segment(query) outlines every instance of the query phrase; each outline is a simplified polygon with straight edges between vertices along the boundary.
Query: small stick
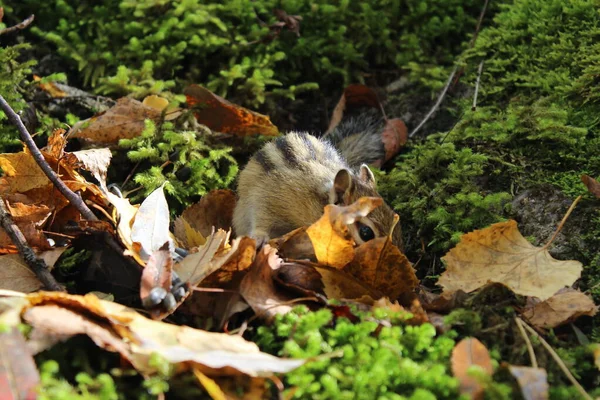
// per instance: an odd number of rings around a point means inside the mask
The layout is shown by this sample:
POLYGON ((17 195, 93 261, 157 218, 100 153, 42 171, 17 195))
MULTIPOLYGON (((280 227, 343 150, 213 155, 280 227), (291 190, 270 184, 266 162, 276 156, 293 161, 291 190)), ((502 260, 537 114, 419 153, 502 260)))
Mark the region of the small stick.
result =
POLYGON ((560 357, 548 343, 532 328, 527 324, 521 320, 524 328, 528 330, 531 334, 535 336, 546 349, 550 354, 554 360, 558 365, 567 378, 586 400, 593 400, 592 398, 579 383, 572 374, 564 363, 560 357))
POLYGON ((86 219, 94 221, 98 219, 87 206, 82 199, 82 198, 69 189, 60 179, 45 160, 41 152, 37 147, 30 134, 20 118, 6 101, 2 95, 0 95, 0 108, 4 111, 8 118, 17 128, 20 134, 21 138, 28 148, 36 162, 54 185, 78 210, 86 219))
POLYGON ((538 368, 538 365, 534 350, 530 340, 525 331, 523 325, 522 326, 523 322, 520 318, 515 318, 515 321, 523 339, 525 340, 527 349, 528 351, 531 362, 533 368, 538 368))
POLYGON ((15 25, 11 27, 3 28, 5 29, 0 30, 0 35, 7 34, 17 30, 20 30, 25 28, 33 22, 34 18, 35 18, 33 14, 26 19, 20 23, 15 25))
POLYGON ((561 221, 555 232, 549 241, 544 245, 543 249, 548 249, 553 242, 561 231, 568 218, 571 214, 575 207, 581 199, 582 197, 580 194, 573 202, 561 221))
POLYGON ((409 138, 413 137, 438 109, 442 102, 458 69, 458 66, 455 66, 447 81, 445 86, 439 96, 437 101, 432 108, 418 126, 409 134, 409 138))
POLYGON ((32 248, 28 245, 25 237, 21 231, 15 223, 2 198, 0 198, 0 224, 17 248, 21 256, 25 262, 43 284, 47 290, 64 292, 64 288, 59 285, 48 269, 47 265, 42 259, 38 258, 32 248))
POLYGON ((476 81, 474 96, 473 100, 472 111, 476 111, 477 104, 477 100, 480 82, 480 80, 482 73, 484 61, 482 60, 479 65, 478 69, 478 73, 476 81))

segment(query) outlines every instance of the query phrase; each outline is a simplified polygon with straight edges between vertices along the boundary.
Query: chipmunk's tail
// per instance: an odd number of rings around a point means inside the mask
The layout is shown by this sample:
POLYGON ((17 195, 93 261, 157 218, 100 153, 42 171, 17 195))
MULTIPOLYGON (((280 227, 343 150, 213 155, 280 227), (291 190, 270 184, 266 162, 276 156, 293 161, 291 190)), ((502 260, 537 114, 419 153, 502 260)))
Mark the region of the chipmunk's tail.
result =
POLYGON ((384 119, 377 113, 364 113, 342 120, 338 126, 332 131, 324 135, 323 138, 329 141, 339 152, 351 168, 358 169, 362 163, 369 165, 379 163, 384 159, 385 153, 384 145, 381 138, 381 134, 385 125, 384 119))

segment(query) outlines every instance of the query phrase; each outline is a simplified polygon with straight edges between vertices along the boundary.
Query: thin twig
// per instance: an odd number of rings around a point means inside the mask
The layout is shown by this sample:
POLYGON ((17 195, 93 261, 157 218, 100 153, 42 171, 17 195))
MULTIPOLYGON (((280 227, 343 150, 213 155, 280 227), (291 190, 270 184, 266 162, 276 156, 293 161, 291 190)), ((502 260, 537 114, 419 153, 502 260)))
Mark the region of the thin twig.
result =
POLYGON ((0 106, 9 119, 17 128, 20 134, 22 140, 26 145, 36 162, 54 185, 86 219, 94 221, 98 219, 87 206, 82 199, 82 198, 69 189, 60 179, 45 160, 41 152, 37 147, 30 134, 20 118, 6 101, 2 95, 0 95, 0 106))
POLYGON ((0 35, 7 34, 17 30, 20 30, 25 28, 33 22, 34 18, 35 18, 33 14, 26 19, 20 23, 15 25, 11 27, 3 28, 5 29, 0 30, 0 35))
POLYGON ((1 225, 17 248, 24 261, 35 274, 47 290, 54 291, 64 291, 64 289, 55 279, 50 272, 44 260, 38 258, 32 248, 27 243, 25 236, 14 222, 10 213, 6 207, 4 200, 0 197, 0 223, 1 225))
MULTIPOLYGON (((480 30, 481 28, 483 19, 486 13, 489 1, 490 0, 485 0, 485 2, 480 13, 476 27, 472 38, 469 44, 469 49, 473 47, 474 46, 480 30)), ((454 87, 458 82, 460 78, 464 72, 464 66, 458 73, 454 82, 452 86, 454 87)))
POLYGON ((533 347, 529 338, 524 329, 523 324, 522 326, 523 322, 520 318, 515 318, 515 321, 518 328, 521 334, 521 335, 525 341, 531 362, 533 368, 538 368, 538 365, 535 353, 533 347))
POLYGON ((549 247, 553 242, 561 231, 568 218, 571 214, 575 207, 581 199, 582 197, 580 194, 573 202, 561 221, 555 232, 549 241, 544 245, 543 249, 548 249, 549 247))
POLYGON ((521 320, 524 328, 528 330, 531 334, 535 336, 549 353, 558 365, 572 385, 579 391, 583 398, 589 400, 593 400, 592 398, 579 383, 572 374, 564 363, 560 357, 548 343, 532 328, 527 324, 521 320))
POLYGON ((437 110, 441 104, 449 88, 453 78, 458 70, 458 66, 455 66, 447 81, 445 86, 439 96, 437 101, 432 108, 418 126, 409 134, 409 138, 413 137, 430 118, 437 110))
POLYGON ((476 111, 477 104, 477 100, 480 82, 480 80, 482 73, 484 61, 482 60, 479 65, 474 94, 472 107, 472 111, 476 111))

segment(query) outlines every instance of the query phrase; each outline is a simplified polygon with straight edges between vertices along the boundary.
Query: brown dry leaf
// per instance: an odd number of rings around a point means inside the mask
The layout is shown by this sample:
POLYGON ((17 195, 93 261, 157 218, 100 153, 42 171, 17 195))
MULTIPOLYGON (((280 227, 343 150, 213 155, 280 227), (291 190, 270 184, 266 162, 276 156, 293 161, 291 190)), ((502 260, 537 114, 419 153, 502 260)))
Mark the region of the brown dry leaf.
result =
POLYGON ((598 198, 600 198, 600 183, 595 179, 587 175, 582 175, 581 178, 582 181, 586 186, 590 192, 591 193, 598 198))
POLYGON ((228 233, 220 229, 208 237, 205 244, 197 249, 195 253, 190 254, 174 266, 174 270, 183 281, 188 283, 192 288, 201 283, 205 278, 217 270, 229 260, 229 257, 234 255, 240 240, 233 241, 232 245, 228 250, 218 254, 224 242, 228 241, 228 233))
POLYGON ((0 333, 0 398, 8 400, 12 399, 21 400, 31 400, 36 399, 38 395, 38 386, 40 383, 40 378, 35 361, 27 348, 27 344, 23 335, 16 327, 0 333))
POLYGON ((359 84, 353 84, 346 87, 333 111, 329 125, 326 133, 333 131, 341 121, 347 107, 358 107, 365 106, 380 109, 381 107, 378 97, 374 90, 365 85, 359 84))
POLYGON ((13 221, 17 224, 31 222, 37 227, 41 227, 51 215, 51 211, 49 207, 43 204, 39 205, 30 205, 22 203, 7 203, 7 207, 12 217, 13 221))
MULTIPOLYGON (((26 239, 28 245, 38 251, 50 250, 52 248, 43 232, 34 223, 28 222, 18 223, 17 225, 26 239)), ((9 254, 16 253, 17 251, 16 247, 4 229, 0 229, 0 254, 9 254)))
POLYGON ((235 194, 231 190, 223 189, 211 191, 202 197, 200 201, 186 208, 180 218, 185 219, 193 229, 199 232, 205 237, 211 234, 213 229, 218 229, 229 230, 232 225, 232 217, 236 202, 235 194))
POLYGON ((43 287, 43 285, 38 279, 36 275, 22 259, 20 255, 16 254, 0 255, 0 289, 4 289, 13 290, 26 293, 37 291, 43 287))
POLYGON ((318 299, 325 298, 324 286, 321 276, 313 266, 293 263, 283 263, 274 276, 275 281, 280 285, 288 290, 297 294, 301 297, 314 297, 318 299))
POLYGON ((364 283, 379 290, 386 296, 393 300, 397 299, 402 293, 413 292, 417 286, 419 281, 411 264, 403 253, 395 246, 391 242, 390 237, 381 237, 369 241, 359 246, 355 251, 355 257, 348 265, 344 267, 344 271, 364 283))
POLYGON ((180 245, 181 245, 188 249, 201 246, 206 243, 206 238, 200 232, 193 228, 187 220, 180 216, 175 220, 174 225, 174 230, 173 234, 180 245))
POLYGON ((254 262, 240 284, 240 294, 252 308, 256 314, 263 318, 270 319, 278 314, 284 314, 291 310, 292 306, 290 302, 294 297, 276 288, 273 278, 277 270, 281 266, 282 261, 277 254, 277 250, 273 249, 269 245, 265 245, 257 254, 254 262))
POLYGON ((469 293, 491 282, 501 283, 520 295, 539 297, 542 301, 547 299, 563 287, 572 285, 580 276, 583 264, 575 260, 561 261, 552 258, 545 247, 536 247, 529 243, 520 233, 514 220, 491 225, 485 229, 473 231, 462 236, 459 244, 442 258, 446 265, 446 269, 437 283, 447 291, 462 290, 469 293))
POLYGON ((571 288, 560 291, 548 299, 542 302, 535 299, 528 299, 527 304, 524 309, 522 315, 527 319, 529 323, 538 328, 549 329, 572 322, 581 316, 594 316, 597 312, 598 308, 590 297, 579 291, 571 288))
POLYGON ((328 299, 354 299, 358 301, 365 296, 374 299, 384 297, 382 293, 375 288, 369 286, 350 275, 343 270, 339 270, 331 267, 316 265, 312 265, 321 276, 324 287, 324 291, 328 299))
POLYGON ((519 385, 524 400, 547 400, 549 397, 549 386, 547 380, 547 374, 545 369, 510 365, 509 368, 510 372, 517 381, 519 385))
POLYGON ((454 348, 452 352, 451 361, 452 370, 454 375, 459 381, 461 394, 466 394, 470 395, 472 399, 477 400, 483 399, 484 393, 484 389, 476 378, 472 377, 468 372, 469 368, 473 366, 479 366, 484 373, 491 376, 493 372, 493 368, 490 356, 486 347, 478 340, 474 338, 467 338, 460 341, 454 348))
POLYGON ((321 264, 328 265, 337 268, 342 268, 350 262, 354 257, 354 247, 355 243, 349 230, 348 225, 352 224, 361 217, 365 217, 374 209, 383 203, 382 198, 370 197, 362 197, 352 204, 346 207, 342 207, 334 205, 327 205, 323 216, 316 222, 305 230, 311 241, 317 261, 321 264))
POLYGON ((202 286, 215 286, 226 282, 230 282, 233 278, 234 274, 245 271, 251 266, 254 261, 256 253, 256 241, 249 237, 242 237, 240 238, 236 238, 232 243, 231 249, 227 255, 227 261, 217 270, 205 278, 202 282, 202 286))
POLYGON ((207 89, 201 86, 193 84, 187 87, 184 91, 189 106, 194 107, 194 111, 197 121, 215 131, 242 136, 257 134, 268 136, 278 136, 279 132, 276 126, 271 123, 269 117, 252 111, 232 103, 218 96, 207 89))
POLYGON ((27 148, 25 146, 23 152, 15 153, 0 154, 0 167, 3 171, 3 175, 0 179, 0 191, 4 193, 23 193, 33 189, 47 187, 50 181, 38 165, 27 148))
POLYGON ((87 120, 77 123, 70 131, 68 135, 97 144, 117 144, 120 139, 130 139, 139 136, 145 127, 144 120, 149 119, 156 123, 160 121, 161 116, 161 112, 152 107, 147 106, 136 100, 126 97, 119 99, 116 105, 105 112, 97 115, 87 120))
POLYGON ((43 150, 49 155, 54 158, 58 159, 62 157, 64 153, 64 149, 67 143, 67 139, 65 135, 66 131, 63 129, 55 129, 52 133, 48 140, 47 146, 43 150))
POLYGON ((446 292, 439 294, 433 293, 427 288, 421 285, 419 292, 419 299, 425 310, 429 311, 444 312, 448 312, 454 309, 461 307, 469 296, 464 291, 460 290, 453 292, 446 292))

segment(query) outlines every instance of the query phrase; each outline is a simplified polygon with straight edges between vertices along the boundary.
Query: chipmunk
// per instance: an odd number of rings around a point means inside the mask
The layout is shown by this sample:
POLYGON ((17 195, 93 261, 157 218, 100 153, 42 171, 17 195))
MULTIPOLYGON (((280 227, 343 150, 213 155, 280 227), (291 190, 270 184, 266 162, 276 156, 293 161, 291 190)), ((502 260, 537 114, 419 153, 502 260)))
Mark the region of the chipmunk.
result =
MULTIPOLYGON (((260 243, 285 234, 297 228, 310 225, 321 217, 326 204, 349 205, 362 196, 380 197, 376 189, 375 177, 367 164, 379 159, 384 155, 383 143, 378 135, 377 119, 365 116, 344 121, 331 133, 321 138, 302 132, 291 132, 268 143, 254 155, 240 174, 237 187, 238 200, 233 215, 233 226, 238 236, 246 235, 255 238, 260 243)), ((377 237, 391 236, 393 244, 402 249, 401 229, 396 224, 399 218, 388 205, 384 203, 349 228, 357 245, 377 237)))

